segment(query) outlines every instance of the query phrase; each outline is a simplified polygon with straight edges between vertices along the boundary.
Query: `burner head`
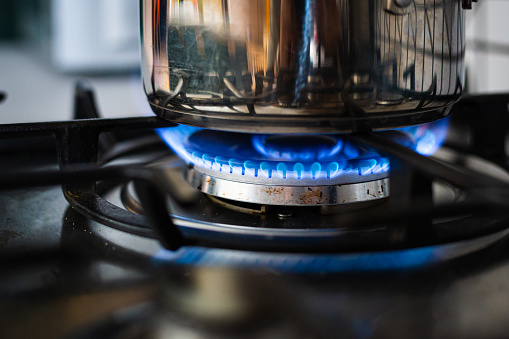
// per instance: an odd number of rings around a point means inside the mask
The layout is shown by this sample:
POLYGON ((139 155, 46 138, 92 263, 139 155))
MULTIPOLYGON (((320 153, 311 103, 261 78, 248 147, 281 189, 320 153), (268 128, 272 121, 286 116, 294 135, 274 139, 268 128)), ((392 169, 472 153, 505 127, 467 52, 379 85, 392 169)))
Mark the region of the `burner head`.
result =
POLYGON ((346 135, 255 135, 214 131, 185 126, 159 130, 161 136, 189 165, 185 178, 191 185, 204 192, 216 196, 234 200, 259 204, 278 205, 336 205, 380 199, 388 196, 388 181, 389 161, 375 151, 353 144, 346 135))

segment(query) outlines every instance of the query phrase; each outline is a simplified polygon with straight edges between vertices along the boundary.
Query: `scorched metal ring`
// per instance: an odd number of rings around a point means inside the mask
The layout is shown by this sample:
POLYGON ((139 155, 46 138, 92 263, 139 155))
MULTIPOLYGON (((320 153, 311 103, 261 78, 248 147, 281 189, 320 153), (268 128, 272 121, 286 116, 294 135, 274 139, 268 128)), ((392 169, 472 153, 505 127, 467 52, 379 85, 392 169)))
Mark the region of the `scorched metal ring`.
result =
POLYGON ((217 197, 250 203, 265 205, 298 206, 312 206, 335 205, 357 203, 382 199, 389 197, 389 178, 384 178, 367 182, 333 185, 301 186, 292 186, 269 184, 260 184, 248 182, 241 182, 229 180, 201 172, 201 168, 189 167, 186 171, 185 176, 188 183, 204 193, 217 197))

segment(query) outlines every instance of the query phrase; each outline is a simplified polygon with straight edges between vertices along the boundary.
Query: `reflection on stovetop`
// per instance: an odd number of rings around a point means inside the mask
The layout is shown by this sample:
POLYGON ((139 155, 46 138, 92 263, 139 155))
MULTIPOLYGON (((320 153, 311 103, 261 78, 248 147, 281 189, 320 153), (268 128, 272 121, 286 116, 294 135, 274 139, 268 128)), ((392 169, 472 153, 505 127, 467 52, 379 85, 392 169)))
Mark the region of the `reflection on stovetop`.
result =
MULTIPOLYGON (((29 199, 21 201, 20 209, 38 201, 40 211, 54 211, 44 222, 47 228, 43 233, 61 241, 52 254, 36 245, 41 232, 23 221, 39 212, 33 211, 22 217, 12 210, 6 215, 20 236, 5 240, 3 250, 13 248, 40 255, 2 258, 3 274, 0 303, 0 327, 5 337, 89 337, 152 338, 200 336, 211 337, 286 337, 290 338, 339 336, 348 337, 503 337, 508 329, 505 319, 509 303, 509 287, 505 282, 509 277, 509 254, 506 240, 479 252, 450 261, 436 263, 432 266, 403 270, 331 273, 325 272, 311 274, 287 273, 261 267, 250 269, 234 269, 223 267, 162 263, 104 241, 93 234, 94 223, 70 208, 60 210, 53 205, 60 203, 59 199, 48 199, 58 195, 58 188, 34 192, 29 199), (61 220, 55 218, 59 211, 61 220)), ((8 231, 3 224, 2 234, 8 231)))

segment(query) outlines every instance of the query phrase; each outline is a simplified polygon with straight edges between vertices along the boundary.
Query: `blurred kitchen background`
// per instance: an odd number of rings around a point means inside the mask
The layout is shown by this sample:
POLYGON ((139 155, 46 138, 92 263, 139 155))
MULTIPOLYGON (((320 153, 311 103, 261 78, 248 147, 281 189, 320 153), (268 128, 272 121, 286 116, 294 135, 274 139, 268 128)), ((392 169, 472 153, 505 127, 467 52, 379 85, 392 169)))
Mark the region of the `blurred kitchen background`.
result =
POLYGON ((135 116, 152 114, 144 94, 140 78, 139 27, 138 7, 140 0, 0 0, 0 91, 7 92, 7 98, 0 106, 0 123, 59 120, 70 119, 72 115, 74 83, 79 79, 86 79, 96 91, 96 98, 101 112, 107 117, 135 116))
MULTIPOLYGON (((76 79, 87 79, 96 91, 98 106, 105 117, 148 115, 152 114, 144 96, 139 73, 139 17, 138 12, 139 0, 0 0, 0 91, 6 92, 9 98, 0 105, 0 123, 8 123, 70 119, 72 115, 73 91, 76 79)), ((507 17, 509 10, 509 0, 479 0, 467 17, 467 70, 468 90, 473 93, 509 92, 509 21, 507 17)))

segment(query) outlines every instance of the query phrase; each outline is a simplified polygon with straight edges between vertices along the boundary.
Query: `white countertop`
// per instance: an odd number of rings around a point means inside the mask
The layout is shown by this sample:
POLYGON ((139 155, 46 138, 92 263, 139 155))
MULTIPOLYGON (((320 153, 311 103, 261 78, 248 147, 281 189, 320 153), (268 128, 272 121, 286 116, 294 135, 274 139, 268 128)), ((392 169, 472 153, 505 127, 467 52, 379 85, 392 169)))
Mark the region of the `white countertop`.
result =
POLYGON ((41 56, 41 51, 26 45, 0 43, 0 91, 7 92, 7 99, 0 106, 0 124, 28 122, 67 120, 72 118, 73 110, 73 94, 76 80, 87 80, 95 90, 97 104, 103 117, 130 117, 144 115, 153 115, 147 102, 138 72, 133 71, 131 75, 127 74, 84 76, 64 74, 60 73, 52 66, 47 58, 41 56))

